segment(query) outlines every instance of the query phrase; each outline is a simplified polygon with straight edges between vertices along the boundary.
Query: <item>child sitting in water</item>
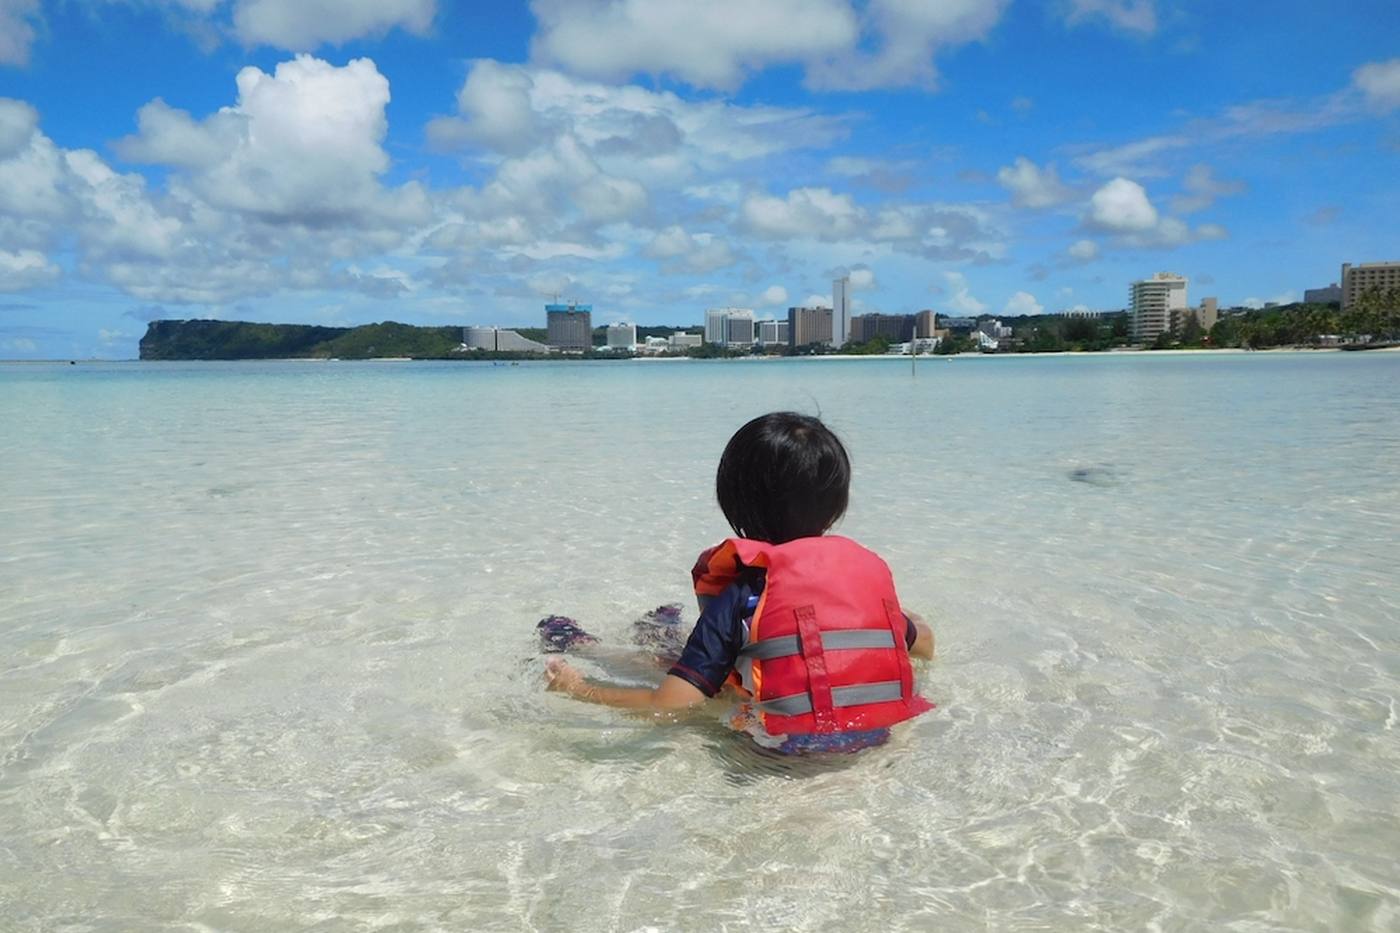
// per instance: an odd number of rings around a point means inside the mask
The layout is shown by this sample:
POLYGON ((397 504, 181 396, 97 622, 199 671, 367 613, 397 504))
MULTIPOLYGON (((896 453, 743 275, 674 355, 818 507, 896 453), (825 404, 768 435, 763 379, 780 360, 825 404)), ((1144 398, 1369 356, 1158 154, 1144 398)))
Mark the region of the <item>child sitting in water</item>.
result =
MULTIPOLYGON (((631 709, 678 710, 700 704, 729 685, 743 700, 730 722, 764 746, 786 752, 852 750, 886 741, 890 726, 932 708, 913 688, 910 657, 933 658, 934 636, 925 622, 900 610, 889 569, 878 556, 846 538, 825 534, 846 511, 851 469, 841 441, 819 419, 784 411, 761 416, 744 425, 729 441, 719 463, 715 488, 721 509, 737 536, 701 554, 692 574, 702 613, 673 666, 657 688, 613 687, 592 682, 565 661, 552 658, 547 671, 548 688, 590 702, 631 709)), ((548 647, 556 650, 595 640, 562 616, 539 623, 548 647)), ((678 621, 673 609, 655 611, 653 621, 678 621)))

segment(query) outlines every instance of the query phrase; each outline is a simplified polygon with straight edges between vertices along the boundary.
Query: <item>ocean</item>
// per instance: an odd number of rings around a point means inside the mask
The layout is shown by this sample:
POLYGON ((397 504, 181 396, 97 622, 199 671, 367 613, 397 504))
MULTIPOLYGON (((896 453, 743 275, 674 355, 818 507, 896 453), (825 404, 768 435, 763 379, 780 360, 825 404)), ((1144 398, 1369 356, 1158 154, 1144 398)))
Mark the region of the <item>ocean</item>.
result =
MULTIPOLYGON (((846 361, 546 363, 149 363, 0 365, 0 925, 4 930, 1396 930, 1400 918, 1400 353, 1220 353, 846 361), (820 414, 848 443, 855 471, 849 515, 838 528, 890 562, 903 603, 933 623, 940 656, 918 676, 936 707, 878 749, 830 760, 772 759, 726 729, 722 702, 672 722, 619 713, 544 692, 534 621, 557 611, 624 647, 634 618, 661 603, 682 602, 693 621, 688 572, 697 552, 728 533, 711 491, 719 451, 748 417, 777 408, 820 414)), ((616 670, 587 669, 635 684, 649 675, 645 658, 616 670)))

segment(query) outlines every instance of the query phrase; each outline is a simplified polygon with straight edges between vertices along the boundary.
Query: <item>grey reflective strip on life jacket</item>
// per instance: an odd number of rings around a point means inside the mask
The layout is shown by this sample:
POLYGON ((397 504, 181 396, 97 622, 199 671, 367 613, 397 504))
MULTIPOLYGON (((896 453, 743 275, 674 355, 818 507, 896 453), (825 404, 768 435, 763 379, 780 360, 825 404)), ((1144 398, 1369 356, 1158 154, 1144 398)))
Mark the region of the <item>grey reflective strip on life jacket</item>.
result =
MULTIPOLYGON (((842 708, 880 702, 900 700, 902 696, 901 681, 886 681, 831 688, 833 708, 842 708)), ((763 712, 786 716, 802 715, 813 711, 812 699, 808 693, 801 693, 759 702, 758 706, 763 712)))
MULTIPOLYGON (((894 634, 888 629, 857 629, 853 630, 836 630, 821 632, 822 651, 848 649, 889 649, 895 647, 894 634)), ((759 640, 743 647, 740 652, 741 656, 763 661, 799 655, 800 651, 799 635, 792 635, 759 640)))

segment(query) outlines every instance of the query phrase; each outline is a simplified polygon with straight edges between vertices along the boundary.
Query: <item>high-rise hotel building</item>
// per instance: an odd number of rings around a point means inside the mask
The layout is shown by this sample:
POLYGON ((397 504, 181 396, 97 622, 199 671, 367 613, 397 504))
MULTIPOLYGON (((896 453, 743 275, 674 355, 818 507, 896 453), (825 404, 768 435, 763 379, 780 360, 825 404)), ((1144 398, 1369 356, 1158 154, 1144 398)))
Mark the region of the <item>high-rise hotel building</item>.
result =
POLYGON ((591 304, 579 304, 572 302, 566 304, 546 304, 547 326, 547 343, 550 347, 561 350, 579 350, 586 351, 592 348, 591 304))
POLYGON ((550 349, 547 345, 522 337, 517 331, 492 326, 468 326, 464 328, 463 345, 469 349, 476 350, 544 353, 550 349))
POLYGON ((1132 339, 1135 344, 1151 344, 1163 333, 1173 330, 1174 317, 1187 310, 1187 278, 1162 271, 1148 279, 1131 283, 1129 308, 1132 318, 1132 339))
POLYGON ((746 310, 729 315, 726 322, 726 347, 735 348, 751 347, 756 341, 756 324, 753 312, 746 310))
POLYGON ((1380 262, 1355 265, 1348 263, 1341 266, 1341 309, 1345 310, 1352 306, 1364 293, 1372 289, 1384 290, 1392 288, 1400 288, 1400 262, 1380 262))
POLYGON ((788 325, 789 345, 796 348, 819 344, 831 345, 833 333, 833 309, 820 307, 790 307, 788 313, 788 325))
POLYGON ((849 276, 844 276, 833 280, 832 331, 831 344, 838 348, 844 345, 850 338, 851 325, 850 280, 849 276))
POLYGON ((904 343, 914 338, 916 329, 916 315, 893 315, 877 313, 871 313, 853 317, 850 332, 850 342, 857 344, 865 343, 880 336, 891 343, 904 343))
POLYGON ((704 342, 708 344, 723 345, 727 335, 727 321, 729 309, 706 309, 704 323, 704 342))
POLYGON ((790 324, 788 320, 767 319, 758 321, 756 343, 765 346, 772 346, 785 345, 789 344, 790 324))
POLYGON ((752 309, 730 308, 709 309, 705 312, 704 343, 729 347, 738 347, 751 346, 755 341, 755 318, 752 309))
POLYGON ((929 308, 918 312, 915 316, 915 338, 931 338, 936 336, 937 326, 937 317, 935 312, 929 308))

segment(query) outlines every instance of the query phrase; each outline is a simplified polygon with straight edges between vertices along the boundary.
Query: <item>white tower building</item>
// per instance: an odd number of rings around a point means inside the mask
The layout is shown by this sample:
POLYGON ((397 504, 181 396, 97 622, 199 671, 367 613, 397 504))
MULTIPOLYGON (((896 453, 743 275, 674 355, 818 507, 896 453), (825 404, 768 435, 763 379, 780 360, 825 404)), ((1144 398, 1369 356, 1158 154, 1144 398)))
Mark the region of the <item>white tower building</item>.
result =
POLYGON ((709 344, 723 345, 727 338, 727 321, 730 309, 709 309, 705 312, 704 335, 704 343, 709 344))
POLYGON ((833 334, 832 345, 838 348, 844 346, 849 339, 851 324, 850 289, 850 279, 848 275, 833 280, 833 334))
POLYGON ((1129 308, 1133 323, 1133 342, 1137 344, 1151 344, 1163 333, 1173 330, 1174 316, 1187 310, 1187 278, 1162 271, 1148 279, 1131 283, 1129 308))

